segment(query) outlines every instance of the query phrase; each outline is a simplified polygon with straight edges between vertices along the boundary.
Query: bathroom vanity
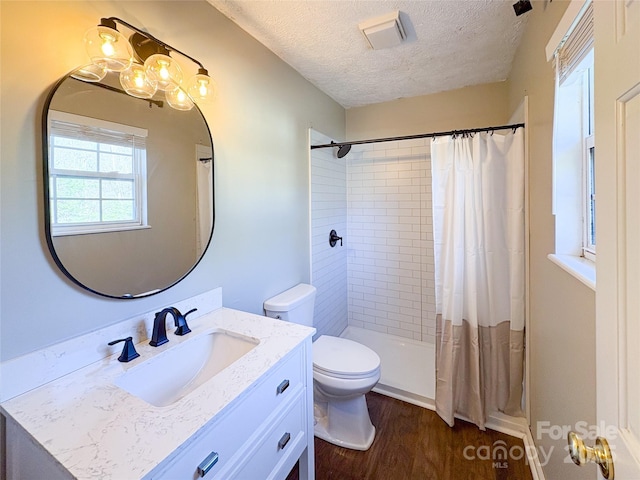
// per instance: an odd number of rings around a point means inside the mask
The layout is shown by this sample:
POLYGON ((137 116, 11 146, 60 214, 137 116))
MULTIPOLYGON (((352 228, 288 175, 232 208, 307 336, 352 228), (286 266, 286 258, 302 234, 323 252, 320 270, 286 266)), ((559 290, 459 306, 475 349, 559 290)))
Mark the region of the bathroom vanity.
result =
MULTIPOLYGON (((0 364, 0 480, 63 479, 284 479, 299 460, 301 479, 314 479, 313 434, 313 390, 311 340, 315 329, 223 307, 220 288, 126 320, 113 319, 114 324, 0 364), (172 306, 183 312, 198 308, 188 319, 191 332, 181 337, 169 331, 168 343, 150 342, 155 313, 172 306), (127 363, 117 361, 123 345, 109 346, 131 336, 139 357, 127 363)), ((44 234, 53 261, 70 282, 92 295, 135 302, 167 290, 185 278, 199 264, 211 242, 215 220, 215 157, 211 133, 201 110, 188 103, 177 104, 162 91, 131 93, 119 72, 129 58, 117 56, 123 63, 113 71, 100 59, 97 70, 83 65, 59 80, 46 97, 42 117, 44 234), (112 213, 102 215, 86 214, 85 197, 74 192, 104 181, 111 185, 89 199, 112 213), (84 152, 96 161, 85 161, 84 152)), ((102 53, 110 58, 117 25, 140 36, 129 47, 146 45, 136 53, 136 62, 161 52, 176 51, 206 71, 200 62, 115 16, 100 20, 104 35, 98 34, 102 53)))
MULTIPOLYGON (((6 472, 8 480, 33 478, 62 479, 284 479, 296 463, 300 460, 300 478, 314 479, 312 374, 311 339, 315 329, 225 308, 220 308, 190 321, 191 333, 181 338, 169 333, 169 343, 155 348, 146 341, 136 344, 140 357, 129 363, 118 362, 116 353, 3 402, 0 410, 6 419, 6 472), (248 350, 227 367, 176 387, 178 393, 170 397, 156 389, 167 387, 162 382, 154 383, 158 378, 166 378, 170 388, 179 379, 180 359, 188 356, 203 339, 215 336, 250 342, 248 350), (146 390, 131 387, 137 383, 147 386, 146 390)), ((224 344, 211 344, 219 349, 228 348, 224 344)))

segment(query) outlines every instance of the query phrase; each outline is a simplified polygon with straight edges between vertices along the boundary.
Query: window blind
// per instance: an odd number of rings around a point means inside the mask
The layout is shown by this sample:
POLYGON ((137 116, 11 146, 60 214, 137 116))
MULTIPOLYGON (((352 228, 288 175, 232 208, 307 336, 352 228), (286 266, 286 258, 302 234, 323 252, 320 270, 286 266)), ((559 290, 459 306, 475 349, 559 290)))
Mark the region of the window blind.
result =
POLYGON ((573 28, 567 34, 560 44, 556 52, 557 68, 557 73, 560 85, 562 84, 584 58, 593 46, 594 40, 593 7, 592 1, 586 8, 584 12, 573 28))
POLYGON ((62 118, 52 115, 49 121, 49 132, 52 137, 58 136, 72 139, 102 143, 126 147, 132 147, 136 149, 146 149, 146 130, 126 126, 113 123, 110 125, 102 121, 93 125, 88 123, 88 117, 80 117, 82 121, 73 122, 66 118, 62 118))

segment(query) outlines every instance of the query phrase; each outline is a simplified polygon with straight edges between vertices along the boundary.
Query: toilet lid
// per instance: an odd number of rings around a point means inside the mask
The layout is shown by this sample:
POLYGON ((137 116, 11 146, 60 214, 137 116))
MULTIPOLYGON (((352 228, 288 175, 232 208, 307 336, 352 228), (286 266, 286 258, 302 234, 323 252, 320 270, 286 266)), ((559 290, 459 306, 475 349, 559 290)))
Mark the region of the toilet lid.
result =
POLYGON ((359 343, 346 339, 337 337, 322 335, 313 344, 313 363, 315 369, 331 374, 354 376, 362 376, 372 373, 380 367, 380 358, 373 350, 359 343))

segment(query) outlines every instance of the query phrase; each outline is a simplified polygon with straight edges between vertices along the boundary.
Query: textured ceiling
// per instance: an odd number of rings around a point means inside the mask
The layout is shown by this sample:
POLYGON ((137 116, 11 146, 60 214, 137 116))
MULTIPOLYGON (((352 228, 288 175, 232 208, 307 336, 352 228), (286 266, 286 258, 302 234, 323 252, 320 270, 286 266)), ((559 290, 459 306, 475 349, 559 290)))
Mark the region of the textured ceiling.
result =
POLYGON ((508 77, 514 55, 528 15, 516 17, 512 5, 515 0, 321 0, 207 0, 215 7, 263 44, 315 85, 346 108, 433 93, 479 84, 502 81, 508 77), (372 51, 358 28, 358 23, 399 9, 407 35, 406 41, 398 47, 372 51))

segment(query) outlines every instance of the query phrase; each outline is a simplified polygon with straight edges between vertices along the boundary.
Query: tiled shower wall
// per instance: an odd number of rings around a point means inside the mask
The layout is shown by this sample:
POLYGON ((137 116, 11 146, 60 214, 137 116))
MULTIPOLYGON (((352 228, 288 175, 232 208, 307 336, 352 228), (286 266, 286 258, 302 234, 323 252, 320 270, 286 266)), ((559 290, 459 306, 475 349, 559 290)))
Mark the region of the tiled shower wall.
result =
POLYGON ((419 139, 354 146, 347 158, 348 240, 348 289, 349 325, 428 342, 435 342, 435 302, 431 191, 430 139, 419 139))
MULTIPOLYGON (((347 326, 348 321, 347 284, 347 244, 346 240, 347 226, 347 169, 345 159, 336 159, 332 149, 313 149, 311 153, 311 270, 311 282, 317 289, 317 294, 314 313, 314 325, 317 330, 317 336, 325 334, 338 336, 347 326), (346 237, 342 247, 338 244, 332 249, 329 244, 329 231, 336 229, 337 235, 346 237)), ((330 143, 331 139, 310 129, 311 145, 316 144, 330 143)))
MULTIPOLYGON (((422 341, 433 342, 435 337, 435 304, 429 139, 354 146, 344 159, 336 159, 332 149, 315 149, 311 151, 311 178, 312 284, 318 289, 314 319, 318 334, 339 335, 347 324, 422 341), (329 232, 333 228, 344 238, 343 247, 331 248, 328 243, 329 232)), ((329 143, 331 139, 311 129, 311 144, 329 143)))

